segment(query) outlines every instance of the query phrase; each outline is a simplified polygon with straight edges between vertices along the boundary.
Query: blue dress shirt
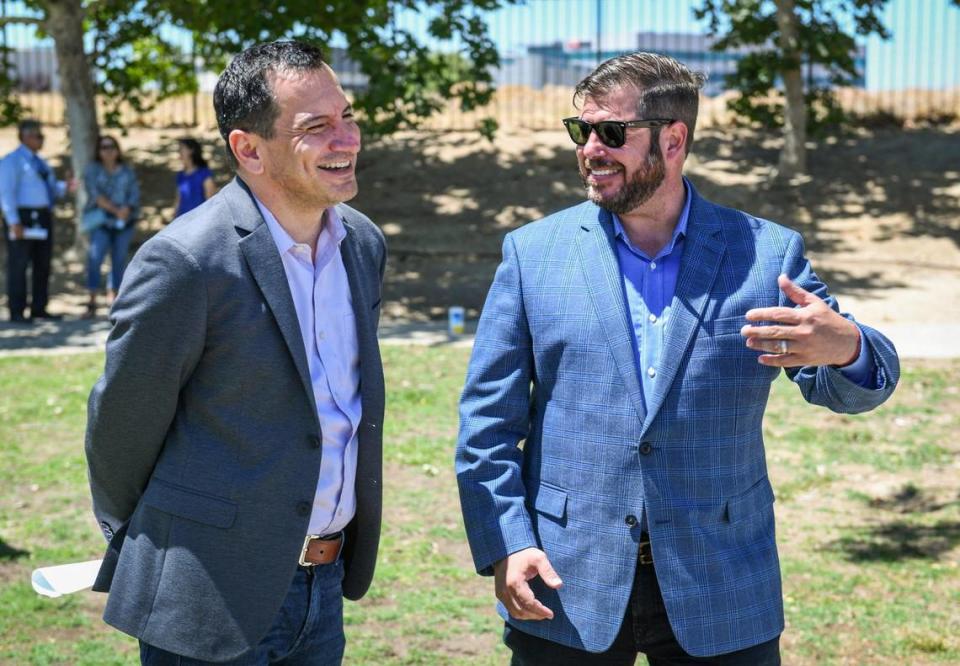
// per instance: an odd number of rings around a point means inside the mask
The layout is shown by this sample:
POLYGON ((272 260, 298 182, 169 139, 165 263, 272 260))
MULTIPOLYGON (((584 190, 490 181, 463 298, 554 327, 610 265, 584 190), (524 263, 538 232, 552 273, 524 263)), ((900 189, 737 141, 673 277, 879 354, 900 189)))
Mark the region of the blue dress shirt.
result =
POLYGON ((21 144, 17 149, 5 156, 0 164, 0 207, 9 226, 21 223, 17 209, 22 207, 35 208, 53 207, 54 199, 63 197, 67 188, 66 182, 57 180, 51 168, 43 159, 21 144))
MULTIPOLYGON (((653 257, 632 245, 617 214, 613 215, 614 233, 626 304, 632 321, 632 340, 636 364, 640 378, 644 404, 648 404, 655 383, 662 345, 664 328, 669 318, 683 251, 683 242, 687 227, 691 200, 689 186, 684 178, 685 202, 670 242, 653 257)), ((855 362, 839 370, 850 380, 863 386, 869 385, 873 376, 873 365, 866 341, 861 332, 861 345, 860 354, 855 362)))

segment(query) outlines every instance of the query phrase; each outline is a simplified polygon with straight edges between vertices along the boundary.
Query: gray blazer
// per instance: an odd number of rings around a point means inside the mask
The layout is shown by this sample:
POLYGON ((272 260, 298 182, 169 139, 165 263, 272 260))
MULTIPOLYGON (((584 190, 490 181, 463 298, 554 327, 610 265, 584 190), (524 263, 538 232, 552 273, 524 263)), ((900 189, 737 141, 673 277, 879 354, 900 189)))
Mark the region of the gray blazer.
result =
MULTIPOLYGON (((246 185, 237 178, 214 197, 164 229, 140 248, 129 266, 112 312, 105 371, 90 393, 86 447, 94 512, 110 544, 94 590, 110 592, 103 619, 109 624, 152 645, 197 659, 219 661, 234 658, 260 641, 269 628, 291 584, 308 523, 320 468, 321 432, 295 309, 276 245, 246 185)), ((346 530, 344 596, 357 600, 367 591, 374 571, 381 522, 383 374, 376 334, 386 254, 384 237, 369 219, 346 205, 337 206, 348 232, 341 246, 355 311, 360 359, 362 417, 358 433, 357 514, 346 530)))

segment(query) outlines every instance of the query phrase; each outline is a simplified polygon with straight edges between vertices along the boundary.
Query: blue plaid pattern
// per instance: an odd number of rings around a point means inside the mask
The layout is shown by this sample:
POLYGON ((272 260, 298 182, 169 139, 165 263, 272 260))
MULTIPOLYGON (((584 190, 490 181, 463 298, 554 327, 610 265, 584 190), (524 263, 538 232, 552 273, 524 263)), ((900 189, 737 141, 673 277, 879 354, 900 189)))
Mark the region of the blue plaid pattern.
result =
MULTIPOLYGON (((556 613, 554 620, 535 622, 504 618, 523 631, 579 649, 601 652, 612 644, 624 616, 637 560, 641 526, 631 519, 646 511, 657 574, 671 624, 681 646, 693 656, 710 656, 742 649, 779 636, 784 626, 779 563, 775 542, 774 497, 767 475, 761 425, 770 387, 779 370, 760 365, 739 334, 748 308, 791 304, 776 286, 781 272, 838 307, 804 257, 802 238, 788 228, 704 201, 691 187, 692 204, 684 254, 652 395, 644 407, 632 347, 610 214, 588 202, 513 231, 504 241, 503 255, 481 317, 462 399, 456 465, 463 513, 476 568, 482 574, 491 575, 493 563, 525 547, 542 547, 565 584, 558 592, 531 580, 536 596, 556 613)), ((800 367, 787 372, 808 401, 842 413, 860 413, 881 404, 893 391, 900 372, 893 344, 873 329, 860 325, 875 368, 873 386, 858 386, 830 367, 800 367)))

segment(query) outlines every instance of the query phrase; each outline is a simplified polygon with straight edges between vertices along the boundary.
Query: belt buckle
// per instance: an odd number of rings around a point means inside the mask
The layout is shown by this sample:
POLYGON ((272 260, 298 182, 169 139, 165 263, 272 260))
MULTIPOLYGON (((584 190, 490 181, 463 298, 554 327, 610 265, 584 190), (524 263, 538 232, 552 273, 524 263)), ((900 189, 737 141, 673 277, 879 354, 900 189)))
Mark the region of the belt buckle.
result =
POLYGON ((651 544, 650 541, 642 541, 639 545, 639 555, 638 560, 641 565, 649 565, 654 563, 651 544))
POLYGON ((308 535, 305 536, 298 562, 299 566, 309 567, 316 566, 314 563, 305 561, 305 558, 310 542, 316 540, 320 540, 320 535, 308 535))

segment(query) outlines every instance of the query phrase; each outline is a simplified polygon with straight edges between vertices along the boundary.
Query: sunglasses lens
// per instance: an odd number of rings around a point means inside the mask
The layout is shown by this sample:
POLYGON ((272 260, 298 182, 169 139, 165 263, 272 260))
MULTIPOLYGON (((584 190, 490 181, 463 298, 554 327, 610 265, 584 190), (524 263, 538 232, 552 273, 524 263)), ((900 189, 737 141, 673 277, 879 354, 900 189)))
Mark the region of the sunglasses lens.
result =
POLYGON ((571 140, 578 145, 586 145, 590 131, 590 124, 578 119, 566 119, 564 122, 571 140))
POLYGON ((601 142, 607 146, 613 148, 621 147, 625 142, 625 129, 621 123, 609 121, 605 121, 594 124, 594 128, 601 142))

